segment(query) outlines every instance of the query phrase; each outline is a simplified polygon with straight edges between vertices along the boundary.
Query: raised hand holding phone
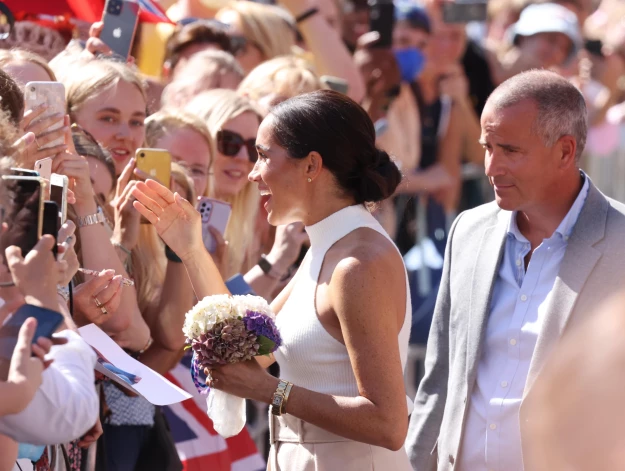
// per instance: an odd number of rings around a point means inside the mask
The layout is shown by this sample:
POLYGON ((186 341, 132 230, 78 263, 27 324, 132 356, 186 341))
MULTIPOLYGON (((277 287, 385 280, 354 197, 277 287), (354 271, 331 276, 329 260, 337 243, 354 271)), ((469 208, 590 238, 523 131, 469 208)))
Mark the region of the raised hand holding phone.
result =
POLYGON ((63 261, 57 261, 53 255, 52 250, 57 241, 50 235, 46 235, 41 238, 30 252, 24 257, 20 248, 16 246, 9 246, 5 251, 5 257, 15 285, 23 295, 26 303, 45 308, 54 311, 58 310, 57 285, 60 281, 60 276, 65 270, 67 262, 63 261))

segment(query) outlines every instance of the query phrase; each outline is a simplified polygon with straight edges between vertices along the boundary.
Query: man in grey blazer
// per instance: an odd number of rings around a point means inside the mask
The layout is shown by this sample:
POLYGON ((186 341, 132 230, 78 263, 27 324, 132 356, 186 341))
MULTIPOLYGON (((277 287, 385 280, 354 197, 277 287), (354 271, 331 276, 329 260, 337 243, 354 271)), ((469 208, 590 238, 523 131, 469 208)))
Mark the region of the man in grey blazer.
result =
POLYGON ((481 142, 485 149, 485 168, 497 200, 461 214, 450 229, 442 280, 427 348, 426 372, 417 393, 406 444, 414 470, 507 471, 524 470, 524 428, 537 417, 526 416, 524 406, 532 387, 555 344, 570 327, 589 315, 598 302, 625 287, 625 207, 605 197, 577 166, 587 138, 587 110, 581 93, 565 79, 548 71, 529 71, 507 80, 490 95, 481 118, 481 142))

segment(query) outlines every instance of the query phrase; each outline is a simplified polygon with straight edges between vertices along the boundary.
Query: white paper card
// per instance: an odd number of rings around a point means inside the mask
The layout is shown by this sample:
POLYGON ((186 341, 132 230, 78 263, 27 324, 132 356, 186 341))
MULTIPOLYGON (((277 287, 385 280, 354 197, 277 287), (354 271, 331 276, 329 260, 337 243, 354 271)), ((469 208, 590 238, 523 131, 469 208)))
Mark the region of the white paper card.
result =
POLYGON ((158 373, 131 357, 104 332, 93 323, 77 329, 83 338, 96 352, 99 358, 96 364, 96 370, 125 387, 139 394, 151 403, 158 406, 170 405, 181 402, 193 396, 176 386, 158 373))

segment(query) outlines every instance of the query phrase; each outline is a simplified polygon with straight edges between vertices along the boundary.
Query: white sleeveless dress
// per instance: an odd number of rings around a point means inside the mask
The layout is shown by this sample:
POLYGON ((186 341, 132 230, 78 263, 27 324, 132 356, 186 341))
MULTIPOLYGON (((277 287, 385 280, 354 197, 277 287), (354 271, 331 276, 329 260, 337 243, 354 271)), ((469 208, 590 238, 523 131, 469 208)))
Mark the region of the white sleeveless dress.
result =
MULTIPOLYGON (((297 385, 319 393, 349 397, 359 396, 357 385, 346 347, 327 332, 318 318, 315 306, 315 298, 319 274, 327 251, 337 242, 356 229, 365 227, 376 231, 392 241, 376 219, 361 205, 344 208, 318 223, 306 229, 311 241, 311 247, 298 272, 291 294, 277 317, 277 324, 284 343, 274 354, 280 368, 280 377, 297 385)), ((272 471, 360 471, 377 470, 412 471, 411 465, 404 450, 395 451, 343 438, 287 414, 277 418, 270 414, 271 450, 268 467, 272 471)), ((406 365, 412 314, 408 282, 406 275, 406 312, 404 322, 398 337, 402 370, 406 365)), ((407 397, 407 403, 412 407, 412 402, 407 397)))

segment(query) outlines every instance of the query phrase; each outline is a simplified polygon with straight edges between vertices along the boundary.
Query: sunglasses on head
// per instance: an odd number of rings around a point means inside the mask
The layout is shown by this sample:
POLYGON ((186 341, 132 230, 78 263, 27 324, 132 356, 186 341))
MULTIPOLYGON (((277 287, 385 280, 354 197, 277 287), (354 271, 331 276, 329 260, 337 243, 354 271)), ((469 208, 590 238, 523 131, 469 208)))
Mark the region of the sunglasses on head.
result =
POLYGON ((255 145, 255 138, 253 138, 246 140, 238 133, 226 130, 222 130, 217 133, 217 145, 219 152, 227 156, 232 157, 236 156, 240 151, 243 146, 245 146, 247 150, 250 162, 255 163, 259 157, 255 145))

